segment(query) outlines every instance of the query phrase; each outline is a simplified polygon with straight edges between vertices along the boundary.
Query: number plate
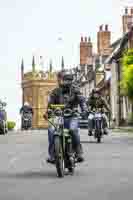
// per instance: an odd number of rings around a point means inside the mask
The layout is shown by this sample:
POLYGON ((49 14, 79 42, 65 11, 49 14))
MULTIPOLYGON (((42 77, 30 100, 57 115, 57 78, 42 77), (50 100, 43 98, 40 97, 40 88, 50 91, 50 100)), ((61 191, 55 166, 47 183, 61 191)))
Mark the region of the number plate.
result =
POLYGON ((101 114, 100 113, 96 113, 95 116, 97 118, 101 118, 101 114))

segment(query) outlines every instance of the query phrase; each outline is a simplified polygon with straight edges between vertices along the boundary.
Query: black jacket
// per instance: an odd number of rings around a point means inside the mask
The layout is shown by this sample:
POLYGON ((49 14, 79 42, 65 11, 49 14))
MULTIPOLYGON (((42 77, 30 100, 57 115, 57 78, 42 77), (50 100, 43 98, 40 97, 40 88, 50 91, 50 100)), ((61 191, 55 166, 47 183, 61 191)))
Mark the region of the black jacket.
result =
POLYGON ((59 87, 54 89, 51 93, 48 99, 48 106, 49 108, 50 104, 65 104, 65 106, 72 109, 74 108, 78 108, 79 105, 82 111, 87 111, 87 107, 85 99, 80 92, 81 91, 76 88, 78 87, 72 86, 71 87, 69 90, 69 91, 64 92, 63 88, 59 87))
POLYGON ((32 107, 24 105, 20 110, 20 115, 23 111, 25 113, 29 113, 33 114, 33 110, 32 107))

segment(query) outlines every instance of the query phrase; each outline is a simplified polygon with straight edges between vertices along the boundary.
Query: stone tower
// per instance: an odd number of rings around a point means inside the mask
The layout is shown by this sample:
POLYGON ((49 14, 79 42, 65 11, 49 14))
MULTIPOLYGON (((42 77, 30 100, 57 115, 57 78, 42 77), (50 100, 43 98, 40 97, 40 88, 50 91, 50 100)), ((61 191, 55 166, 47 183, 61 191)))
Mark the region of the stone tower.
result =
POLYGON ((111 41, 111 33, 108 29, 108 25, 105 25, 105 30, 103 30, 103 26, 101 25, 97 34, 97 42, 98 54, 101 55, 110 55, 111 51, 110 47, 111 41))
POLYGON ((92 62, 93 58, 93 47, 90 37, 89 38, 85 37, 86 38, 81 37, 80 46, 80 66, 82 66, 82 67, 86 65, 92 65, 93 61, 92 62))
POLYGON ((123 16, 122 17, 123 32, 124 33, 128 32, 131 28, 133 25, 133 8, 128 8, 130 9, 126 8, 125 7, 125 12, 123 16))
POLYGON ((22 98, 23 103, 26 101, 28 101, 32 107, 34 112, 33 119, 33 123, 32 125, 33 129, 42 128, 47 128, 47 122, 44 120, 43 115, 46 112, 47 108, 48 99, 48 95, 51 91, 53 89, 57 86, 57 82, 56 73, 51 70, 47 73, 45 73, 42 71, 37 71, 35 67, 36 67, 35 63, 35 59, 33 56, 32 63, 32 71, 25 73, 24 72, 24 65, 21 65, 22 88, 23 92, 23 100, 22 98))

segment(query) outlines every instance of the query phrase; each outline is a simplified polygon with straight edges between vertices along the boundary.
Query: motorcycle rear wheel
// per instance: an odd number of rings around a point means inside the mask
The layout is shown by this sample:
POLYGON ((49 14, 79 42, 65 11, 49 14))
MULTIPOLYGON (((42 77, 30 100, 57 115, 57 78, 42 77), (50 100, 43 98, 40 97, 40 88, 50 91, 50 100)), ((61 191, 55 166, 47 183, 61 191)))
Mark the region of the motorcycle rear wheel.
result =
POLYGON ((101 143, 101 132, 99 130, 97 133, 97 143, 101 143))

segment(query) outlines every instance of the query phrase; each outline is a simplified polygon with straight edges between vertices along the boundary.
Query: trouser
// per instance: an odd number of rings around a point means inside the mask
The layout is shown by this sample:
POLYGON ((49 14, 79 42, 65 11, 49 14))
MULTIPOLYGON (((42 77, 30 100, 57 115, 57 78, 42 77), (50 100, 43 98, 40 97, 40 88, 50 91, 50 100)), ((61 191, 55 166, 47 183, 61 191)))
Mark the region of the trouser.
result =
MULTIPOLYGON (((73 146, 76 152, 77 148, 79 152, 80 145, 80 141, 79 126, 78 118, 65 118, 64 121, 64 128, 69 129, 72 135, 72 138, 73 146)), ((50 125, 48 128, 48 144, 49 142, 48 148, 48 152, 50 157, 53 158, 54 158, 54 132, 55 131, 53 126, 50 125)))
MULTIPOLYGON (((88 130, 91 131, 94 129, 94 115, 91 113, 88 117, 88 130)), ((103 129, 106 130, 108 129, 108 119, 105 113, 102 114, 103 122, 103 129)))

